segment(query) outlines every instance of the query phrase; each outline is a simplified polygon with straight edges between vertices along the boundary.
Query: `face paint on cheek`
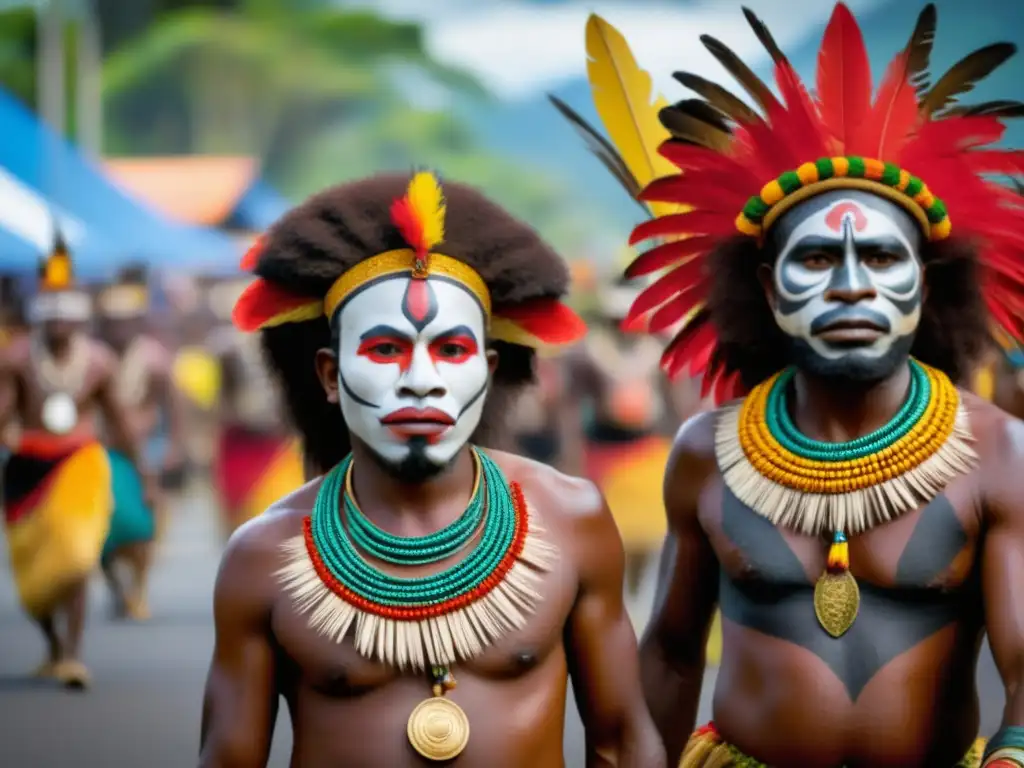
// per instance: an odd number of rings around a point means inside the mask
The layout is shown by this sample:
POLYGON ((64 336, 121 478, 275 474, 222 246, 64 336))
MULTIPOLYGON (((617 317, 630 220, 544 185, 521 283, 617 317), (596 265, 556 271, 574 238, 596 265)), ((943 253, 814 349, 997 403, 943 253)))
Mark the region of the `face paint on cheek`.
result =
POLYGON ((351 431, 383 460, 395 466, 414 459, 443 467, 470 438, 480 421, 489 379, 489 368, 483 344, 485 336, 484 313, 473 295, 456 284, 441 279, 413 280, 403 276, 373 284, 349 299, 339 312, 339 383, 343 415, 351 431))
POLYGON ((912 337, 920 318, 922 273, 917 254, 916 226, 902 210, 882 199, 874 200, 839 193, 806 209, 806 214, 800 218, 800 207, 793 210, 798 217, 779 244, 779 256, 773 271, 774 301, 773 312, 780 329, 821 358, 833 361, 851 357, 880 358, 887 355, 899 338, 912 337))

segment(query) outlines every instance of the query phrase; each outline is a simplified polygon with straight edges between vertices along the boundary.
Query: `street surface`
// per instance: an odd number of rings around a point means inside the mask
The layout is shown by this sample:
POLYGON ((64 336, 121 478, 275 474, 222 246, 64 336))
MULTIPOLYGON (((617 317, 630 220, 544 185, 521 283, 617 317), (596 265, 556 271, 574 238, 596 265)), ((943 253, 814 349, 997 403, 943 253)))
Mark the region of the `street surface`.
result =
MULTIPOLYGON (((211 593, 219 555, 218 534, 209 501, 196 497, 181 506, 171 523, 153 578, 152 597, 153 620, 145 625, 125 625, 109 622, 107 597, 101 579, 93 584, 85 658, 96 680, 87 694, 71 694, 24 679, 41 660, 42 642, 37 630, 19 613, 3 550, 0 556, 0 768, 187 768, 195 765, 204 679, 212 645, 211 593)), ((984 734, 997 729, 1003 703, 1001 686, 987 651, 979 668, 984 734)), ((582 730, 571 699, 567 710, 566 765, 570 768, 584 767, 582 730)), ((270 767, 287 768, 290 743, 288 717, 282 706, 270 767)), ((702 722, 709 718, 714 669, 709 669, 702 706, 702 722)), ((650 604, 653 586, 649 581, 637 607, 637 621, 650 604)))

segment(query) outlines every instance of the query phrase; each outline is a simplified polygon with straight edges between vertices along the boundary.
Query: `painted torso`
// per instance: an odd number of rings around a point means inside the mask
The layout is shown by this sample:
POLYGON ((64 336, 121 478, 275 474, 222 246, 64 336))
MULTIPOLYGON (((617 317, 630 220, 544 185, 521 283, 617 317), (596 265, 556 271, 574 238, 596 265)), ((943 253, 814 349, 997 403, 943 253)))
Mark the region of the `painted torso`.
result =
POLYGON ((849 632, 834 640, 820 626, 814 612, 814 583, 824 569, 830 540, 800 535, 775 526, 740 502, 714 473, 701 494, 698 518, 720 566, 718 596, 723 618, 723 655, 715 696, 714 719, 724 738, 761 759, 769 764, 829 768, 838 765, 896 768, 954 766, 976 737, 978 712, 974 684, 977 651, 983 625, 978 560, 981 542, 980 476, 977 472, 956 478, 932 503, 849 539, 850 564, 861 591, 859 614, 849 632))
MULTIPOLYGON (((571 535, 560 516, 551 514, 553 497, 538 480, 526 478, 516 469, 528 463, 518 458, 500 460, 510 479, 521 481, 547 539, 565 554, 544 577, 538 591, 544 596, 525 627, 500 639, 473 660, 452 667, 458 687, 449 694, 469 716, 472 736, 456 765, 514 767, 528 763, 542 768, 562 768, 562 728, 568 671, 563 642, 567 619, 574 603, 578 579, 571 535)), ((349 636, 341 645, 309 628, 308 616, 298 613, 290 596, 281 589, 273 600, 271 629, 284 661, 279 680, 291 713, 294 732, 293 764, 316 768, 347 765, 421 766, 425 763, 412 752, 405 734, 408 713, 429 695, 429 683, 423 675, 405 674, 359 655, 349 636)), ((294 509, 279 519, 283 538, 295 535, 308 509, 294 509)), ((439 571, 464 557, 460 555, 420 569, 420 575, 439 571)), ((297 506, 312 505, 318 484, 303 489, 297 506)), ((401 535, 420 535, 424 532, 403 531, 401 535)), ((414 571, 403 568, 402 575, 414 575, 414 571)))

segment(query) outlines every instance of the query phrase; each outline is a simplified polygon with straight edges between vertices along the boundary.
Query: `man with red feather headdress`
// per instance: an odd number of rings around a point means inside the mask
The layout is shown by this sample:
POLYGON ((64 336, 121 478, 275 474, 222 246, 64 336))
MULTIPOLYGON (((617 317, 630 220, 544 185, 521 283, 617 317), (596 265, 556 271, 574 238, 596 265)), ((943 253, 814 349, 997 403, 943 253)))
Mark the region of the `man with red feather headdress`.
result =
POLYGON ((561 299, 569 284, 564 262, 532 230, 468 187, 423 173, 374 177, 327 190, 282 217, 246 263, 258 276, 235 305, 234 320, 241 330, 258 330, 311 464, 326 472, 237 530, 228 544, 214 593, 216 643, 208 682, 199 765, 209 768, 266 765, 279 695, 288 702, 294 732, 292 765, 409 767, 435 761, 471 766, 562 765, 565 698, 569 674, 583 714, 590 764, 662 768, 665 756, 642 698, 635 635, 623 605, 623 552, 613 519, 595 486, 533 461, 491 448, 503 436, 510 399, 532 380, 535 349, 578 341, 585 328, 561 299))
MULTIPOLYGON (((875 91, 862 34, 849 9, 838 3, 824 34, 813 97, 759 18, 743 11, 774 62, 776 94, 720 41, 704 35, 701 42, 745 89, 757 110, 714 82, 686 72, 674 76, 698 96, 659 110, 667 135, 659 150, 676 168, 645 185, 639 199, 679 206, 636 227, 630 242, 659 241, 628 268, 628 276, 659 275, 632 305, 630 317, 654 333, 684 320, 662 359, 668 374, 699 374, 721 407, 691 420, 679 431, 666 472, 665 501, 669 526, 659 597, 641 649, 646 698, 667 746, 669 762, 686 766, 915 767, 1024 765, 1024 424, 956 386, 990 347, 993 324, 1020 340, 1024 302, 1024 200, 994 177, 1022 173, 1024 152, 991 148, 1004 132, 1003 119, 1024 113, 1021 102, 959 103, 959 96, 1015 53, 1012 44, 995 44, 974 52, 933 82, 927 73, 937 14, 929 4, 875 91), (982 747, 974 676, 978 649, 985 632, 1007 691, 1001 729, 982 747), (717 605, 723 616, 724 647, 710 723, 693 733, 704 665, 704 641, 717 605)), ((614 174, 629 183, 628 158, 571 113, 570 118, 614 174)), ((623 40, 606 34, 613 57, 625 67, 632 61, 623 40)), ((650 105, 649 93, 622 103, 650 105)), ((619 78, 650 87, 647 77, 619 78)))

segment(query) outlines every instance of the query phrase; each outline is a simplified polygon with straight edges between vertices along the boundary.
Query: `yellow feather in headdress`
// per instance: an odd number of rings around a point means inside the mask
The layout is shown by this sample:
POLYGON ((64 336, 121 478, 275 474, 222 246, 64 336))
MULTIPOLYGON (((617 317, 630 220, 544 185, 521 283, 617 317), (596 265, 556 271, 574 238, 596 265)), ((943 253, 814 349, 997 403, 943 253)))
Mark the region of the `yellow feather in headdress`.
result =
MULTIPOLYGON (((587 70, 596 110, 610 138, 637 182, 643 187, 656 179, 677 174, 678 170, 670 161, 658 154, 658 147, 671 136, 659 121, 658 112, 669 104, 661 95, 652 102, 652 81, 650 75, 640 68, 625 39, 618 30, 596 14, 591 14, 586 25, 587 70)), ((681 206, 664 203, 646 203, 653 215, 660 216, 684 210, 681 206)))
POLYGON ((70 287, 73 281, 73 273, 70 255, 62 237, 59 232, 56 237, 53 250, 41 265, 41 290, 54 291, 64 290, 70 287))
POLYGON ((432 172, 417 172, 410 182, 407 193, 407 198, 410 211, 421 226, 422 246, 423 250, 429 250, 443 241, 446 208, 440 183, 432 172))

